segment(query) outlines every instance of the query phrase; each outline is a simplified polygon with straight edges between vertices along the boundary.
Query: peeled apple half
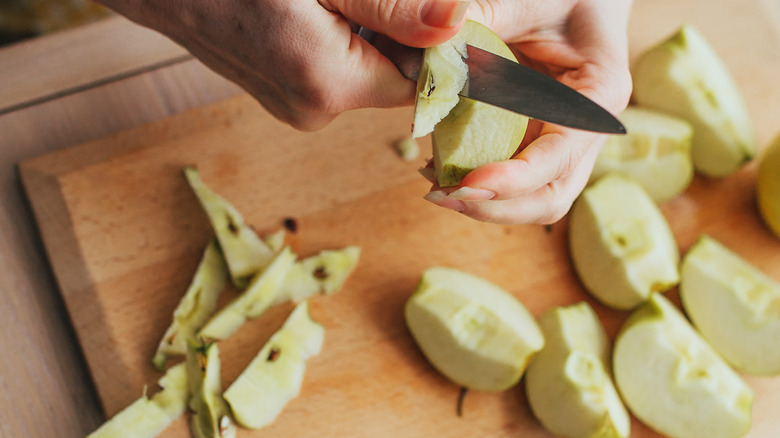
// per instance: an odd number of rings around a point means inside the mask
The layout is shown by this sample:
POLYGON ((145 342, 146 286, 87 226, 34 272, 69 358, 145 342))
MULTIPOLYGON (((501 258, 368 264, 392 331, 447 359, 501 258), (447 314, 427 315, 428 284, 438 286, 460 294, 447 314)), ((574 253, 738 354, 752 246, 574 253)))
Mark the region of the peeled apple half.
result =
POLYGON ((500 108, 458 96, 467 79, 468 69, 463 59, 467 54, 466 44, 480 48, 516 62, 516 58, 509 48, 498 36, 485 26, 472 21, 466 21, 460 32, 448 42, 425 50, 418 80, 413 130, 413 137, 420 137, 432 132, 433 156, 436 181, 440 187, 455 186, 470 171, 481 165, 510 158, 520 145, 526 130, 528 118, 500 108))

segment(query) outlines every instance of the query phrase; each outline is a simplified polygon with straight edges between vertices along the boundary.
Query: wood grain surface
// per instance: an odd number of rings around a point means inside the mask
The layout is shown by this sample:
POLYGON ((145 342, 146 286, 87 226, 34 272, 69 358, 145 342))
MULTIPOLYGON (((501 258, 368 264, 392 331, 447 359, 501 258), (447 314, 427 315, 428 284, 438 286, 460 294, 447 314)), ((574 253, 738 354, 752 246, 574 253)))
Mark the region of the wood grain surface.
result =
MULTIPOLYGON (((359 245, 365 249, 359 267, 338 295, 314 298, 312 313, 327 329, 323 353, 311 361, 302 393, 267 430, 255 433, 244 431, 239 436, 511 436, 548 437, 530 414, 521 386, 501 394, 468 393, 462 417, 455 415, 458 389, 434 372, 413 344, 403 324, 402 307, 424 268, 434 265, 456 266, 487 278, 517 295, 536 316, 553 306, 584 300, 591 301, 612 337, 627 314, 600 307, 585 294, 573 274, 566 249, 566 219, 547 230, 540 226, 501 226, 479 223, 426 203, 421 197, 429 187, 415 172, 422 162, 403 162, 392 149, 392 142, 408 134, 411 109, 354 111, 343 115, 322 131, 302 134, 276 121, 245 96, 23 162, 22 177, 59 286, 106 414, 111 416, 140 395, 144 385, 153 384, 159 375, 151 366, 151 356, 211 234, 207 222, 179 172, 184 165, 197 164, 205 181, 235 204, 261 233, 277 230, 286 216, 299 220, 299 231, 288 239, 300 256, 345 245, 359 245)), ((773 86, 780 62, 776 3, 721 1, 716 8, 706 1, 636 1, 631 26, 632 55, 667 35, 684 21, 696 25, 723 56, 744 92, 762 147, 779 131, 780 90, 773 86)), ((717 238, 780 281, 780 242, 770 235, 759 219, 754 200, 755 162, 737 174, 722 180, 696 179, 688 192, 662 206, 683 251, 704 231, 717 238)), ((246 326, 223 344, 223 378, 226 384, 238 374, 289 312, 290 305, 280 305, 246 326)), ((780 378, 747 378, 757 393, 750 437, 772 437, 780 431, 780 419, 773 412, 780 403, 780 378)), ((165 431, 164 436, 188 436, 182 419, 165 431)), ((633 437, 657 436, 635 421, 633 437)))

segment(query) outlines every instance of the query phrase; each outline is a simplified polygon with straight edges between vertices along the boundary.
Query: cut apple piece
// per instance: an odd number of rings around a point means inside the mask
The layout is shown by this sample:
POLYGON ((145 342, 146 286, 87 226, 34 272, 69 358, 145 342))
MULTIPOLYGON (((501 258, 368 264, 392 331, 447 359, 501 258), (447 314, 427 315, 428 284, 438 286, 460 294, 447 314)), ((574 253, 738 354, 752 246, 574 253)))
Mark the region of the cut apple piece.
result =
POLYGON ((758 176, 756 186, 757 201, 761 217, 775 235, 780 239, 780 135, 777 135, 770 145, 766 149, 762 157, 758 171, 758 176))
POLYGON ((237 422, 246 428, 259 429, 273 422, 289 402, 299 395, 308 359, 319 354, 324 340, 325 329, 310 317, 308 301, 302 301, 293 311, 281 328, 273 335, 247 367, 224 393, 224 398, 228 402, 237 422))
POLYGON ((746 434, 751 424, 752 390, 698 334, 675 306, 660 294, 654 293, 649 300, 631 314, 617 335, 613 355, 613 367, 616 385, 630 411, 641 421, 661 434, 678 438, 737 438, 746 434))
POLYGON ((216 239, 212 239, 204 252, 203 256, 190 285, 173 313, 173 321, 164 334, 153 359, 154 365, 161 370, 165 368, 166 361, 173 356, 183 356, 187 354, 188 342, 195 339, 195 335, 217 308, 219 297, 227 284, 228 274, 223 257, 217 243, 216 239))
POLYGON ((433 267, 425 270, 414 293, 407 302, 405 308, 405 319, 410 332, 425 356, 436 369, 450 380, 465 388, 487 391, 502 391, 515 385, 520 379, 529 361, 544 346, 544 339, 534 318, 520 301, 506 291, 483 279, 459 270, 443 267, 433 267))
POLYGON ((257 274, 242 293, 213 315, 197 335, 199 339, 210 340, 220 340, 225 339, 235 332, 247 320, 259 317, 268 307, 274 303, 284 281, 297 256, 288 247, 284 247, 261 273, 257 274))
POLYGON ((274 256, 274 252, 262 241, 251 227, 246 224, 242 215, 232 204, 216 193, 202 181, 199 171, 194 167, 185 167, 184 172, 186 178, 207 216, 216 235, 228 266, 232 281, 239 289, 243 289, 248 283, 249 279, 268 265, 274 256))
POLYGON ((472 45, 516 62, 516 58, 509 47, 494 33, 484 25, 467 20, 459 33, 449 41, 439 46, 426 49, 418 82, 413 137, 419 137, 433 131, 432 141, 435 174, 438 185, 444 187, 457 185, 468 172, 486 163, 508 159, 515 153, 525 134, 528 118, 497 107, 458 96, 467 79, 468 69, 462 58, 467 55, 466 45, 472 45))
POLYGON ((746 373, 762 375, 780 375, 780 291, 780 285, 757 268, 709 236, 703 235, 690 249, 683 259, 681 271, 680 296, 683 306, 694 325, 715 350, 737 369, 746 373))
POLYGON ((626 128, 628 134, 609 136, 607 142, 597 158, 591 176, 591 183, 609 172, 618 172, 632 177, 640 183, 654 201, 661 202, 674 198, 685 190, 691 183, 694 172, 691 156, 691 145, 693 133, 693 127, 685 120, 649 109, 632 106, 625 109, 619 117, 626 128))
POLYGON ((313 256, 295 262, 288 273, 281 287, 281 291, 276 296, 274 303, 289 301, 298 302, 318 293, 331 294, 338 291, 356 267, 362 250, 356 246, 350 246, 339 250, 324 250, 313 256))
POLYGON ((191 341, 188 346, 187 357, 187 375, 190 391, 190 400, 189 405, 193 413, 191 420, 191 432, 195 438, 233 438, 236 434, 236 428, 229 414, 228 407, 222 396, 221 381, 221 367, 218 347, 216 343, 200 344, 191 341))
POLYGON ((183 362, 168 369, 158 383, 161 389, 150 398, 145 394, 106 422, 99 428, 90 434, 86 438, 151 438, 157 436, 177 418, 185 412, 187 407, 188 391, 187 369, 183 362))
POLYGON ((639 183, 624 175, 612 173, 604 176, 591 186, 585 189, 573 205, 569 219, 569 245, 575 271, 586 289, 595 297, 605 304, 617 309, 631 309, 647 299, 652 292, 663 292, 679 283, 679 253, 675 239, 666 220, 656 205, 639 183))
POLYGON ((546 429, 557 436, 572 438, 627 438, 630 433, 630 418, 615 388, 607 366, 609 355, 609 341, 600 321, 590 305, 586 301, 564 307, 556 307, 542 315, 539 322, 546 344, 531 362, 525 375, 525 386, 528 399, 532 411, 546 429))
POLYGON ((740 93, 726 66, 704 37, 690 25, 684 25, 674 34, 664 41, 644 52, 638 59, 633 70, 633 98, 637 105, 655 109, 688 120, 694 127, 692 150, 693 162, 696 170, 707 176, 722 177, 734 173, 757 153, 757 144, 748 111, 740 93))

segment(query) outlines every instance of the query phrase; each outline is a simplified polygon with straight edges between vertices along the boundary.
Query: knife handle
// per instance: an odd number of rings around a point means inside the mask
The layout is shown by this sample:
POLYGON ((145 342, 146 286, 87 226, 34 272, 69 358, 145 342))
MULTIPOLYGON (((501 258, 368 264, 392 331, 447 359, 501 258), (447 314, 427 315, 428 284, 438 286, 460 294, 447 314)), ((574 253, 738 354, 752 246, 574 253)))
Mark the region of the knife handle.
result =
POLYGON ((396 66, 403 76, 416 82, 417 80, 422 63, 422 55, 423 49, 406 46, 399 43, 382 34, 361 26, 358 31, 358 35, 374 47, 391 61, 396 66))

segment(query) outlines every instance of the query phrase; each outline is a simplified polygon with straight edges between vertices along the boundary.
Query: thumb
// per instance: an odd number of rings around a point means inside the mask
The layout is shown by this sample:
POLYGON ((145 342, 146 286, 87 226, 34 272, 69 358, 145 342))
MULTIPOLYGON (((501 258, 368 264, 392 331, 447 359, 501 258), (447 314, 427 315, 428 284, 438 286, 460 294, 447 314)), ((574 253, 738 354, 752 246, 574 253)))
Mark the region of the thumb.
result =
POLYGON ((463 24, 466 11, 471 1, 453 0, 398 0, 394 1, 378 0, 318 0, 327 9, 341 14, 353 22, 385 35, 402 44, 413 47, 431 47, 442 43, 453 37, 463 24))

